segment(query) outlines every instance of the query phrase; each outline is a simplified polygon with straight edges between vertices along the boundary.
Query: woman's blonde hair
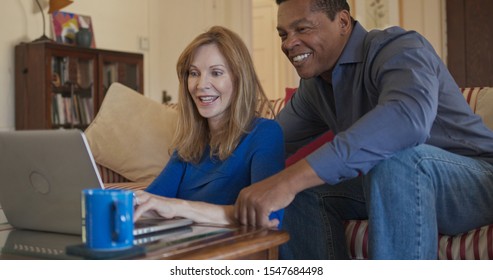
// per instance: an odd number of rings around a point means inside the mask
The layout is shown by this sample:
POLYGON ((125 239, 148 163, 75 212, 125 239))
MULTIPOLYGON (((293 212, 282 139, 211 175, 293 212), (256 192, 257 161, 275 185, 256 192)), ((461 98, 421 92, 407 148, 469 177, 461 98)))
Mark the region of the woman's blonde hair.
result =
POLYGON ((176 132, 172 143, 170 147, 170 151, 176 150, 180 158, 184 161, 198 163, 203 156, 206 148, 210 144, 210 156, 216 156, 222 161, 232 154, 244 134, 249 132, 253 121, 265 106, 270 106, 255 71, 252 59, 246 46, 237 34, 223 27, 214 26, 206 32, 199 35, 184 49, 177 62, 177 72, 179 83, 178 109, 179 115, 176 132), (208 44, 215 44, 225 59, 233 80, 233 92, 231 98, 231 103, 224 115, 222 129, 217 133, 211 136, 207 120, 200 115, 188 89, 188 80, 191 63, 197 49, 208 44))

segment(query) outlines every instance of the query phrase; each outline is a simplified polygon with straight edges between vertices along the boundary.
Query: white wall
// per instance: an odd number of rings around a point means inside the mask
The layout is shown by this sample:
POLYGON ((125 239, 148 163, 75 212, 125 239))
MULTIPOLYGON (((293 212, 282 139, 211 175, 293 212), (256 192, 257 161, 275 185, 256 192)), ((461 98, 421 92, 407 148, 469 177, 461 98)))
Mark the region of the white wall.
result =
MULTIPOLYGON (((399 25, 405 29, 417 31, 428 39, 442 59, 446 58, 446 43, 445 0, 387 0, 390 14, 386 19, 389 25, 399 25)), ((351 11, 357 20, 360 20, 367 29, 370 29, 371 24, 365 24, 366 14, 365 3, 369 3, 369 0, 347 0, 351 7, 351 11)))
POLYGON ((401 9, 401 23, 404 28, 410 30, 415 30, 422 34, 426 38, 428 39, 444 62, 446 62, 447 49, 446 48, 446 23, 445 0, 400 0, 402 6, 401 9))
POLYGON ((0 11, 0 26, 3 26, 0 30, 0 83, 1 87, 0 94, 0 130, 11 129, 14 127, 14 53, 14 46, 21 41, 29 40, 29 38, 35 39, 41 35, 41 28, 34 30, 34 26, 41 23, 41 19, 35 18, 39 21, 35 22, 32 13, 32 2, 27 0, 26 1, 12 0, 7 0, 1 3, 4 5, 0 11))
POLYGON ((222 25, 228 27, 239 34, 248 46, 251 47, 251 4, 249 0, 234 1, 228 0, 151 0, 152 5, 151 16, 156 24, 151 25, 151 33, 154 42, 151 43, 151 80, 153 81, 149 95, 157 100, 161 100, 161 93, 164 89, 172 96, 175 102, 177 97, 178 85, 176 73, 176 62, 184 47, 197 35, 205 31, 213 25, 222 25))

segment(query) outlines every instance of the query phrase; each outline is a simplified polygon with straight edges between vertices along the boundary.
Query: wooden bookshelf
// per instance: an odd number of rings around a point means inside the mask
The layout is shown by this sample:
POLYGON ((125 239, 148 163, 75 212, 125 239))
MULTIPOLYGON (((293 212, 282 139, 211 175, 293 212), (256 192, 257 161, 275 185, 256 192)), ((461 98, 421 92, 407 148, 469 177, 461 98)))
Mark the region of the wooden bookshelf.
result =
POLYGON ((143 94, 143 54, 88 48, 83 48, 50 42, 36 43, 21 43, 15 47, 15 82, 16 130, 33 129, 79 128, 83 130, 89 125, 98 111, 108 88, 114 82, 119 82, 143 94))

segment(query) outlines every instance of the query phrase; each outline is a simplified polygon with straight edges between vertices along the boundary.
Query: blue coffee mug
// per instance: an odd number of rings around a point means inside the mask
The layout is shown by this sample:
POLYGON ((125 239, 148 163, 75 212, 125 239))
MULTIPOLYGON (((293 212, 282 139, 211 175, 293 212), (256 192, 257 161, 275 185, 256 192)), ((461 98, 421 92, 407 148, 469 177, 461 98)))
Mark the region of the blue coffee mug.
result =
POLYGON ((87 248, 95 250, 109 250, 126 249, 132 247, 134 239, 133 232, 133 213, 134 209, 133 198, 133 192, 122 190, 87 189, 82 191, 82 239, 87 248))

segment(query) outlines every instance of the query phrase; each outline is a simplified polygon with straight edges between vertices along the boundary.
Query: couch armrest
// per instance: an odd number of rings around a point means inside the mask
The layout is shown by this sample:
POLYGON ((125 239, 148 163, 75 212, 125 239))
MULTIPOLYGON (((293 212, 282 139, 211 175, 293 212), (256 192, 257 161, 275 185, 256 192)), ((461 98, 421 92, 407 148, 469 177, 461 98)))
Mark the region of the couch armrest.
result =
POLYGON ((121 189, 134 191, 141 190, 145 190, 147 187, 151 182, 124 182, 122 183, 105 183, 105 189, 121 189))
POLYGON ((118 173, 104 166, 97 163, 96 164, 96 165, 100 174, 103 183, 119 183, 130 182, 130 180, 129 180, 118 173))

